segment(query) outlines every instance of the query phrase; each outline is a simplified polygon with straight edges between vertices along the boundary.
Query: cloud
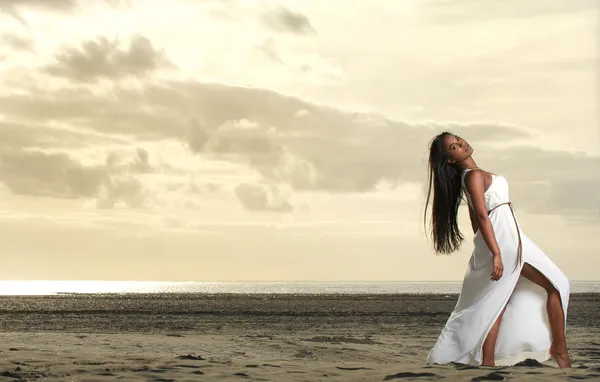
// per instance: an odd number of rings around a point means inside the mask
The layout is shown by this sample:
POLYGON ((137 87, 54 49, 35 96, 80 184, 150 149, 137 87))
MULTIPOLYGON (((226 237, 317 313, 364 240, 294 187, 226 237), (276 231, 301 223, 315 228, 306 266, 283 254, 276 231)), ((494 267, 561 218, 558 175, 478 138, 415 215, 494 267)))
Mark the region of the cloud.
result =
POLYGON ((257 211, 286 212, 290 212, 294 210, 292 198, 292 192, 290 188, 271 184, 262 184, 242 183, 236 187, 234 191, 239 200, 244 207, 250 210, 257 211))
POLYGON ((14 34, 10 33, 5 33, 0 36, 0 46, 5 46, 14 51, 29 51, 33 50, 34 43, 32 39, 14 34))
POLYGON ((270 37, 255 46, 255 48, 271 61, 281 65, 286 68, 306 76, 313 76, 320 79, 337 80, 343 79, 343 70, 339 67, 328 63, 326 59, 316 54, 303 54, 291 50, 286 46, 279 44, 274 38, 270 37))
MULTIPOLYGON (((582 180, 567 182, 553 182, 549 197, 545 205, 554 212, 564 216, 572 216, 581 217, 589 219, 600 219, 600 193, 594 191, 599 189, 600 185, 600 180, 598 176, 587 180, 582 180)), ((600 159, 597 163, 600 164, 600 159)))
POLYGON ((204 146, 208 141, 210 137, 211 133, 207 128, 201 125, 198 120, 194 118, 189 121, 189 132, 187 137, 188 141, 189 148, 193 151, 197 152, 201 152, 204 148, 204 146))
POLYGON ((120 152, 113 151, 109 151, 106 157, 105 166, 108 169, 112 171, 119 171, 127 173, 149 173, 153 171, 152 165, 149 162, 149 154, 147 150, 141 147, 136 148, 132 159, 132 155, 126 155, 131 153, 131 147, 126 147, 126 149, 120 152))
POLYGON ((319 182, 319 173, 313 162, 299 157, 289 152, 284 151, 277 157, 275 162, 269 165, 258 167, 258 169, 266 178, 275 180, 282 183, 289 185, 295 189, 302 190, 317 189, 319 182))
POLYGON ((282 151, 281 145, 278 141, 278 137, 273 129, 267 129, 257 125, 253 128, 242 127, 246 120, 236 121, 225 122, 216 129, 202 148, 201 152, 226 156, 236 156, 240 155, 248 159, 249 163, 254 166, 259 166, 265 163, 272 163, 279 156, 282 151))
POLYGON ((286 182, 296 188, 336 191, 369 191, 382 179, 413 181, 420 181, 424 178, 422 160, 427 143, 435 132, 451 127, 464 132, 468 138, 469 132, 493 139, 499 137, 507 139, 520 137, 528 133, 499 124, 411 124, 374 118, 358 118, 363 113, 354 113, 314 104, 266 90, 204 83, 169 81, 160 85, 147 85, 143 91, 120 89, 111 99, 82 90, 62 93, 37 91, 34 97, 0 97, 0 112, 18 113, 21 118, 50 118, 67 121, 74 120, 105 133, 132 134, 143 139, 179 139, 187 143, 193 152, 249 165, 271 180, 286 182), (298 110, 304 110, 302 118, 296 117, 298 110))
POLYGON ((280 64, 285 64, 285 62, 281 56, 276 45, 274 40, 270 38, 263 41, 262 43, 258 44, 256 48, 263 53, 271 60, 280 64))
MULTIPOLYGON (((43 9, 58 12, 70 12, 78 7, 78 0, 2 0, 0 3, 0 12, 4 12, 19 19, 20 21, 24 21, 21 17, 18 11, 23 8, 43 9)), ((105 0, 102 2, 109 6, 116 7, 123 5, 127 7, 131 7, 130 0, 105 0)))
POLYGON ((56 56, 56 62, 46 67, 46 71, 51 74, 83 82, 94 82, 100 78, 117 79, 131 76, 135 77, 144 75, 159 69, 169 67, 173 65, 164 52, 154 48, 150 40, 143 36, 135 35, 124 47, 122 42, 118 40, 110 40, 105 37, 100 37, 96 40, 84 42, 79 48, 75 47, 67 48, 56 56))
MULTIPOLYGON (((27 96, 0 95, 0 112, 8 118, 23 121, 21 125, 36 126, 48 120, 59 121, 64 124, 75 123, 105 136, 129 136, 131 141, 160 142, 179 142, 203 163, 229 163, 240 171, 247 167, 268 186, 237 178, 230 183, 242 205, 249 210, 291 210, 294 204, 278 190, 368 193, 383 184, 423 183, 426 177, 427 145, 434 135, 444 130, 450 130, 464 137, 474 145, 476 160, 481 167, 506 176, 518 206, 539 213, 554 213, 566 216, 587 216, 586 205, 593 211, 599 208, 591 190, 600 188, 596 168, 600 167, 599 157, 583 153, 547 150, 522 143, 536 139, 536 135, 527 129, 494 121, 466 123, 437 121, 412 123, 389 119, 378 114, 358 112, 312 103, 299 98, 286 96, 269 90, 190 81, 166 81, 147 83, 143 89, 132 89, 116 86, 108 96, 88 89, 54 91, 33 86, 27 96), (580 205, 566 200, 570 184, 580 205), (584 181, 583 191, 575 187, 584 181)), ((109 174, 115 191, 110 195, 125 195, 131 189, 134 195, 147 193, 130 180, 127 186, 116 186, 117 175, 131 174, 138 179, 145 174, 173 173, 192 174, 182 163, 193 157, 180 158, 177 163, 165 162, 158 167, 151 164, 155 149, 144 146, 127 146, 130 153, 125 162, 117 157, 112 165, 99 171, 109 174)), ((44 144, 33 134, 21 133, 13 122, 12 133, 3 131, 7 141, 29 147, 44 144)), ((57 181, 39 188, 60 189, 63 194, 71 192, 73 180, 61 175, 57 181)), ((76 164, 53 159, 56 167, 78 168, 76 164)), ((40 183, 44 169, 34 174, 29 170, 29 177, 40 183)), ((44 160, 39 159, 35 166, 48 166, 44 160)), ((6 183, 15 190, 15 178, 6 183)), ((93 176, 91 185, 98 184, 93 176)))
POLYGON ((0 3, 0 13, 4 13, 9 15, 20 21, 23 25, 27 25, 26 20, 21 15, 20 10, 23 8, 39 8, 57 12, 66 12, 71 11, 77 7, 77 0, 2 0, 0 3))
POLYGON ((64 149, 98 145, 115 144, 124 143, 123 139, 116 137, 91 131, 72 129, 57 126, 39 121, 30 123, 20 122, 6 122, 0 121, 0 146, 3 146, 14 149, 23 148, 62 148, 64 149))
POLYGON ((101 168, 93 166, 84 166, 64 154, 49 154, 38 151, 13 150, 8 148, 0 148, 0 179, 14 194, 31 195, 45 195, 66 198, 93 196, 106 177, 105 171, 101 168))
POLYGON ((103 209, 119 207, 120 206, 134 208, 138 208, 143 207, 148 195, 148 189, 140 179, 130 175, 122 175, 110 179, 102 183, 97 191, 96 206, 103 209))
POLYGON ((314 34, 316 32, 307 16, 298 12, 279 6, 264 15, 263 20, 265 24, 272 29, 280 32, 284 32, 296 34, 314 34))
POLYGON ((45 8, 49 10, 60 11, 69 11, 73 9, 77 6, 77 0, 3 0, 0 4, 0 11, 4 11, 10 13, 16 9, 20 7, 45 8))
POLYGON ((517 0, 512 0, 485 4, 481 2, 470 0, 426 0, 423 8, 426 12, 425 16, 430 18, 437 23, 481 22, 499 19, 524 19, 541 16, 582 12, 593 10, 598 10, 598 2, 594 0, 583 0, 572 2, 561 0, 535 0, 524 2, 517 0))
POLYGON ((79 198, 96 199, 98 207, 105 208, 123 205, 130 207, 141 207, 147 196, 147 188, 135 174, 144 174, 152 171, 148 158, 148 153, 142 148, 137 148, 132 161, 108 150, 105 163, 84 164, 65 152, 47 152, 37 149, 30 148, 18 149, 2 145, 0 149, 0 180, 13 194, 37 196, 41 195, 60 198, 79 198))
POLYGON ((305 109, 300 109, 293 115, 296 117, 300 118, 305 116, 310 115, 310 111, 309 111, 305 109))

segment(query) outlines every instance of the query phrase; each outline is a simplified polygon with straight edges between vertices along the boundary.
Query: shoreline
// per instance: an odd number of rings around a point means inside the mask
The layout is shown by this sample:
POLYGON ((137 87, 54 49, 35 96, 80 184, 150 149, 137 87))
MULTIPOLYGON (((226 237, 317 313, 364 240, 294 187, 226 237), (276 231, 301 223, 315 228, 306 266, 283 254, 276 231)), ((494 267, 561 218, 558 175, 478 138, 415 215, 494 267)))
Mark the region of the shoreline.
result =
MULTIPOLYGON (((76 331, 102 333, 153 333, 166 331, 207 333, 219 330, 238 332, 251 329, 258 329, 263 325, 270 325, 285 333, 295 329, 304 330, 312 326, 328 326, 359 325, 392 334, 397 327, 442 327, 456 303, 458 294, 438 295, 394 294, 382 295, 292 295, 270 294, 172 294, 138 294, 118 295, 71 294, 44 296, 0 296, 0 332, 63 332, 76 331)), ((600 328, 596 310, 600 302, 600 294, 571 294, 566 327, 591 328, 600 328)))

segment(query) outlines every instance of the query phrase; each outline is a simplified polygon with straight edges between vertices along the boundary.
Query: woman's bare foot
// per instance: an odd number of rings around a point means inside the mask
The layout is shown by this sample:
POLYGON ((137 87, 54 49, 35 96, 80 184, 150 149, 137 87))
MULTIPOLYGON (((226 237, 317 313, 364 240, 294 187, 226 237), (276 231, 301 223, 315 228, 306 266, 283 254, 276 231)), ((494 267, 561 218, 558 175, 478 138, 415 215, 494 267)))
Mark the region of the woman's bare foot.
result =
POLYGON ((571 367, 571 363, 569 358, 568 351, 565 349, 561 351, 558 350, 552 345, 549 351, 550 354, 557 363, 560 368, 569 368, 571 367))

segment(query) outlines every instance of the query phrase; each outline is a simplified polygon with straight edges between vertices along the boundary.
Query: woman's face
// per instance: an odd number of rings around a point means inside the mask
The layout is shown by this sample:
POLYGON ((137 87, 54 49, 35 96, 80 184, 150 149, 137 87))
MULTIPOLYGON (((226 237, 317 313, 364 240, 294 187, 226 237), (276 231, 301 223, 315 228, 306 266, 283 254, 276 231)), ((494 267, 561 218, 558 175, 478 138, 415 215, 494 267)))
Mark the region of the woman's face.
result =
POLYGON ((443 145, 444 149, 448 155, 448 161, 451 163, 459 163, 472 156, 473 150, 467 142, 463 139, 458 136, 449 134, 443 137, 443 145))

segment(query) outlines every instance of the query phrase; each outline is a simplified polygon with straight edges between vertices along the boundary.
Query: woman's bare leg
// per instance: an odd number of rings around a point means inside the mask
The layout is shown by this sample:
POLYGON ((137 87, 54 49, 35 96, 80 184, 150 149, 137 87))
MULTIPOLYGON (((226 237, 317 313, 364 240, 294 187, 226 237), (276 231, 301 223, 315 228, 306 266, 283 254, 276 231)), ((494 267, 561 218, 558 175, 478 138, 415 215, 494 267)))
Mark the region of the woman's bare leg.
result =
POLYGON ((527 263, 525 263, 520 274, 529 280, 545 289, 547 293, 547 301, 546 306, 552 337, 552 344, 550 349, 550 353, 557 363, 562 368, 571 367, 564 330, 564 314, 561 301, 560 293, 545 276, 534 267, 527 263))
POLYGON ((501 322, 506 306, 505 306, 503 310, 492 327, 485 340, 483 344, 482 351, 482 365, 487 366, 495 366, 494 358, 495 356, 495 346, 501 322))

